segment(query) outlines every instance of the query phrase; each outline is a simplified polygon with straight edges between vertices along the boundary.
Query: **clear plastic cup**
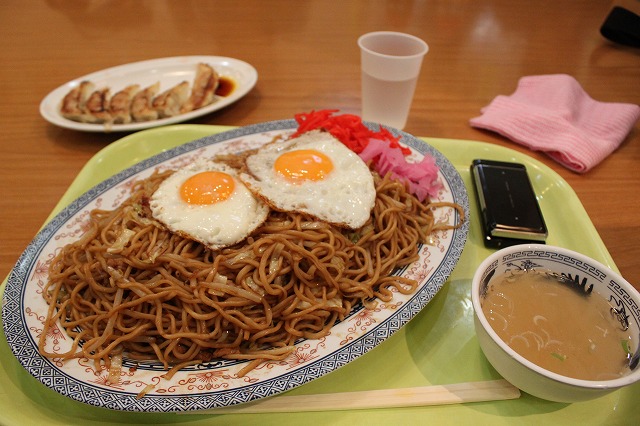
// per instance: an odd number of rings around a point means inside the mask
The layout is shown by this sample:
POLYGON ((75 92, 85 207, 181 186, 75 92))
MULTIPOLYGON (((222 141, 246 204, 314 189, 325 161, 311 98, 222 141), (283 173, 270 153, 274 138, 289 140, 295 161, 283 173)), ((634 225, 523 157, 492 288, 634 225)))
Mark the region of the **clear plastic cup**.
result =
POLYGON ((362 118, 367 121, 372 121, 400 129, 403 129, 406 124, 423 59, 429 48, 426 42, 412 35, 396 32, 381 31, 364 34, 357 40, 361 51, 362 118))

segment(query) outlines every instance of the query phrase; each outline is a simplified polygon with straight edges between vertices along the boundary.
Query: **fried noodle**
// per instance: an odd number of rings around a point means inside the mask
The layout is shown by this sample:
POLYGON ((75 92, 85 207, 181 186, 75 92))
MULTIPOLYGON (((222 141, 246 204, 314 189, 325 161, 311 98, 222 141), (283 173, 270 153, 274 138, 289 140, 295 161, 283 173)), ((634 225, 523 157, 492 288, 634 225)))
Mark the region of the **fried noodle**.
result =
POLYGON ((455 203, 421 204, 400 182, 374 174, 377 197, 370 221, 357 231, 340 229, 297 213, 270 212, 267 220, 256 233, 240 244, 217 251, 210 250, 201 244, 170 232, 152 218, 147 201, 158 186, 171 172, 158 172, 135 184, 129 198, 113 211, 94 209, 90 216, 90 228, 81 239, 64 247, 51 263, 43 294, 49 306, 38 348, 44 356, 60 359, 86 358, 110 369, 114 359, 152 360, 160 362, 173 373, 184 366, 219 358, 252 361, 237 375, 242 376, 265 360, 283 360, 293 351, 296 340, 326 336, 337 320, 343 320, 356 304, 375 298, 389 302, 396 291, 405 294, 414 292, 418 284, 414 279, 392 275, 393 270, 418 260, 418 246, 435 231, 460 226, 434 222, 433 208, 450 207, 456 209, 462 223, 465 212, 455 203), (67 352, 55 353, 47 350, 46 337, 59 322, 73 342, 67 352))

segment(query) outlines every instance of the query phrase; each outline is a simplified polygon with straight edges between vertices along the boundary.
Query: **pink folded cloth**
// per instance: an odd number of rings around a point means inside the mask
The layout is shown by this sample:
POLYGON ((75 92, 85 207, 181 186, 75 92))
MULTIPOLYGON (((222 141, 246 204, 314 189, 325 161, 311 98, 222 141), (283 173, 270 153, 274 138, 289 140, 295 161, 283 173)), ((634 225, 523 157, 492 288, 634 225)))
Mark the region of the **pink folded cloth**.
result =
POLYGON ((622 142, 640 117, 640 106, 633 104, 600 102, 593 100, 572 76, 561 74, 522 77, 519 81, 516 91, 510 96, 498 96, 487 106, 481 110, 482 115, 470 120, 471 126, 496 132, 533 150, 542 151, 561 164, 576 172, 583 173, 593 168, 616 149, 622 142))

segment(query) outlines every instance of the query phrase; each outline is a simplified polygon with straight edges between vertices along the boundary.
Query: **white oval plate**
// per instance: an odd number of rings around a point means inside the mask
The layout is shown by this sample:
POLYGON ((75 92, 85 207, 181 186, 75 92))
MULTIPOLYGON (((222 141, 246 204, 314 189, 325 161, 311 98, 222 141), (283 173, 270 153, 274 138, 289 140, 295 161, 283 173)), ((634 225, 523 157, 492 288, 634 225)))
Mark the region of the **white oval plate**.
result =
MULTIPOLYGON (((143 412, 168 412, 197 410, 228 406, 251 401, 286 391, 329 373, 354 360, 383 342, 422 310, 439 290, 452 272, 463 250, 469 229, 469 203, 465 186, 457 170, 438 150, 408 134, 389 129, 402 136, 401 142, 412 149, 417 159, 428 153, 435 158, 440 170, 439 177, 443 184, 438 200, 455 202, 463 206, 467 219, 459 229, 435 232, 433 245, 422 245, 419 250, 420 259, 395 273, 417 280, 420 284, 416 292, 410 295, 395 294, 392 302, 381 302, 372 310, 357 306, 345 320, 335 325, 328 336, 321 339, 299 341, 293 354, 283 361, 266 362, 239 379, 235 373, 244 366, 243 362, 217 359, 207 363, 182 369, 170 381, 161 377, 165 372, 158 362, 136 363, 125 359, 120 382, 116 384, 107 383, 108 372, 83 359, 64 362, 42 357, 38 351, 38 343, 47 309, 42 293, 51 260, 62 246, 75 240, 82 234, 90 210, 95 208, 112 209, 128 197, 132 182, 148 176, 156 169, 178 168, 200 157, 221 153, 230 154, 257 147, 271 140, 277 135, 290 135, 297 126, 294 120, 283 120, 245 127, 203 138, 172 149, 145 160, 113 176, 89 190, 56 215, 39 233, 21 256, 8 278, 3 301, 3 324, 7 340, 14 354, 26 370, 51 389, 78 401, 117 410, 143 412), (155 384, 154 389, 141 399, 136 396, 149 384, 155 384)), ((55 328, 47 337, 47 346, 63 352, 70 347, 70 340, 62 328, 55 328)), ((435 211, 436 220, 452 223, 460 219, 452 208, 442 208, 435 211)))
POLYGON ((40 104, 40 113, 48 122, 61 127, 80 131, 97 132, 111 132, 134 131, 186 121, 212 112, 228 106, 245 96, 256 84, 258 75, 254 67, 243 61, 233 58, 214 56, 182 56, 142 61, 113 67, 77 78, 59 87, 48 94, 40 104), (97 124, 76 122, 63 117, 59 111, 60 102, 68 92, 85 80, 93 82, 97 88, 110 87, 112 94, 131 84, 139 84, 143 89, 159 81, 161 92, 186 80, 192 85, 197 64, 201 62, 209 64, 222 76, 231 78, 236 84, 235 89, 228 96, 220 97, 208 106, 186 113, 171 117, 150 121, 125 124, 97 124))

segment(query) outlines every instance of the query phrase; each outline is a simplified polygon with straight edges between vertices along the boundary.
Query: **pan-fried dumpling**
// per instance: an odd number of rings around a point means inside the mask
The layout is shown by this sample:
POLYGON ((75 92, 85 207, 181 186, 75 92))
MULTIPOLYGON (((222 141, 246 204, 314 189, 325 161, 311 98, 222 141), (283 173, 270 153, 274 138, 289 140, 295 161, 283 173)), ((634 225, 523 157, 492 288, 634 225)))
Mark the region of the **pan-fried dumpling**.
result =
POLYGON ((82 81, 79 85, 75 87, 65 95, 60 104, 60 112, 63 117, 75 121, 84 121, 85 117, 85 106, 89 97, 94 90, 94 84, 88 81, 82 81))
POLYGON ((158 82, 153 85, 146 88, 140 91, 134 95, 131 106, 131 115, 134 121, 140 122, 141 121, 149 121, 158 119, 158 113, 152 106, 153 99, 160 88, 160 83, 158 82))
POLYGON ((110 101, 109 110, 113 123, 120 124, 126 124, 132 122, 131 111, 132 101, 134 96, 140 88, 139 84, 134 84, 126 87, 113 95, 110 101))
POLYGON ((156 97, 153 101, 152 106, 158 113, 160 118, 171 117, 181 113, 181 109, 189 96, 189 83, 185 81, 167 90, 156 97))
POLYGON ((215 98, 215 92, 219 83, 219 77, 216 71, 210 66, 203 63, 199 63, 196 72, 190 97, 182 109, 183 113, 198 109, 211 104, 215 98))

